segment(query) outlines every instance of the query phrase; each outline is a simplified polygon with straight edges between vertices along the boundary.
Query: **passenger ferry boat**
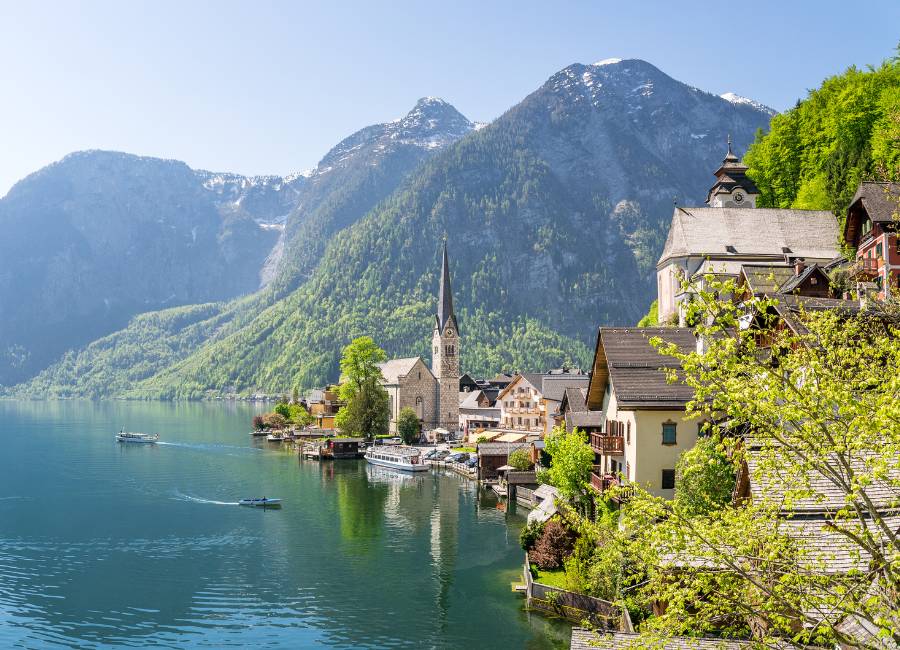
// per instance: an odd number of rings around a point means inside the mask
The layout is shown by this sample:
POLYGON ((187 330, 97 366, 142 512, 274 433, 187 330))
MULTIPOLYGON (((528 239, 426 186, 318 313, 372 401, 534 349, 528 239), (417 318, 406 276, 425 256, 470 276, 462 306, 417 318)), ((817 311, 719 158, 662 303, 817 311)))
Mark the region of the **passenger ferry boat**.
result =
POLYGON ((381 445, 377 446, 373 445, 366 450, 365 457, 368 463, 388 468, 411 472, 428 471, 429 466, 422 461, 420 451, 416 448, 407 446, 381 445))
POLYGON ((160 438, 158 434, 152 434, 132 432, 126 432, 123 430, 116 434, 116 439, 118 442, 152 444, 158 442, 160 438))

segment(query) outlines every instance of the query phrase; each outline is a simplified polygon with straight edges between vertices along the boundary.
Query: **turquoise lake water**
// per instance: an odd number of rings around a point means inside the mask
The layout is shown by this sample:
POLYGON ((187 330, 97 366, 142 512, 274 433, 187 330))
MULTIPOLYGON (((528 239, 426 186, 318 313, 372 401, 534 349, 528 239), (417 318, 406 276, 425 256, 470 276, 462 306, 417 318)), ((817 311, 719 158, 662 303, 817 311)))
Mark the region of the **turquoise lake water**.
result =
POLYGON ((511 593, 510 583, 520 579, 522 554, 517 541, 525 514, 498 511, 495 498, 455 474, 434 472, 414 477, 368 466, 364 461, 306 462, 246 433, 256 406, 229 403, 33 402, 0 401, 0 648, 229 647, 302 648, 568 648, 569 625, 523 611, 521 596, 511 593), (159 445, 120 445, 113 440, 120 427, 162 434, 159 445), (282 497, 284 509, 263 511, 233 505, 245 496, 282 497))

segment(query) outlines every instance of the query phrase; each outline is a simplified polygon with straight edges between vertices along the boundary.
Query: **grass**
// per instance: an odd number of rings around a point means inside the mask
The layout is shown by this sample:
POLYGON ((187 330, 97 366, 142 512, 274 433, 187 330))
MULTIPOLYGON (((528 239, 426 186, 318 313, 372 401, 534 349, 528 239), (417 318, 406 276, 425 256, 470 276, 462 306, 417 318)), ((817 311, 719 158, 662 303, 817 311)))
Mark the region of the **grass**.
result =
POLYGON ((550 586, 562 589, 568 589, 566 577, 566 573, 564 569, 546 570, 541 570, 533 563, 530 564, 534 581, 550 586))
POLYGON ((474 453, 477 451, 476 448, 472 447, 455 447, 457 448, 452 448, 452 453, 461 453, 465 452, 470 453, 474 453))

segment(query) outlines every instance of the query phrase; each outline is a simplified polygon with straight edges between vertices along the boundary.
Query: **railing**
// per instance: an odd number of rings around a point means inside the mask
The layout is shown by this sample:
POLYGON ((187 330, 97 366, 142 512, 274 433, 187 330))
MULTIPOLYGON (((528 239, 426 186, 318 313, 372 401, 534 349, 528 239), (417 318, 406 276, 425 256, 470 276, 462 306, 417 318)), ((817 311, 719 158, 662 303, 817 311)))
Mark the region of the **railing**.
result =
POLYGON ((621 436, 596 433, 590 434, 590 444, 596 453, 611 455, 622 455, 624 452, 624 438, 621 436))
POLYGON ((879 272, 880 266, 880 259, 871 257, 863 257, 857 259, 851 267, 851 275, 875 275, 879 272))
POLYGON ((626 483, 621 482, 617 475, 606 473, 601 473, 600 466, 594 466, 591 476, 591 486, 602 494, 606 493, 614 488, 618 488, 613 499, 619 503, 623 503, 632 497, 634 493, 634 488, 626 483))

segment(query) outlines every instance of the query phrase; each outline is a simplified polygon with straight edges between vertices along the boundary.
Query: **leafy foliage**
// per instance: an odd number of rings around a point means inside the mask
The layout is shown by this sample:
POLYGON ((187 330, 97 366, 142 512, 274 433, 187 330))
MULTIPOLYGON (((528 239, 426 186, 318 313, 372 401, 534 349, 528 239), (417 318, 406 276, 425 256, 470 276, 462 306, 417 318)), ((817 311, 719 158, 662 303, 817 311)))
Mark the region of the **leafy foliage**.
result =
POLYGON ((529 451, 525 449, 521 448, 515 450, 509 454, 507 464, 511 466, 516 470, 521 471, 525 471, 531 469, 533 465, 529 451))
POLYGON ((576 537, 572 530, 562 523, 559 518, 552 518, 544 524, 543 529, 532 550, 529 554, 529 559, 542 569, 553 569, 561 567, 574 548, 576 537))
POLYGON ((679 507, 688 515, 700 515, 709 513, 722 508, 731 502, 735 483, 736 466, 725 454, 723 446, 715 439, 711 437, 698 438, 695 447, 682 453, 676 465, 676 486, 675 499, 679 507))
POLYGON ((774 117, 768 135, 760 133, 743 160, 750 166, 749 173, 761 191, 759 206, 828 209, 842 217, 860 181, 875 176, 897 176, 900 171, 900 149, 896 146, 900 129, 900 63, 893 59, 874 69, 862 70, 852 67, 842 74, 827 79, 791 110, 774 117))
POLYGON ((421 424, 415 411, 409 407, 405 407, 398 413, 397 427, 398 433, 405 444, 410 445, 415 443, 419 438, 421 430, 421 424))
POLYGON ((578 429, 568 433, 564 426, 558 426, 548 435, 545 442, 545 450, 552 460, 550 468, 542 472, 538 480, 543 480, 556 487, 565 499, 576 501, 585 499, 590 481, 590 475, 593 465, 594 453, 588 443, 587 435, 578 429))
POLYGON ((638 327, 652 327, 658 325, 658 300, 654 299, 646 315, 640 319, 637 324, 638 327))
POLYGON ((544 525, 543 522, 537 522, 533 521, 527 523, 522 529, 520 533, 520 543, 523 550, 527 552, 532 550, 535 544, 542 534, 544 525))

